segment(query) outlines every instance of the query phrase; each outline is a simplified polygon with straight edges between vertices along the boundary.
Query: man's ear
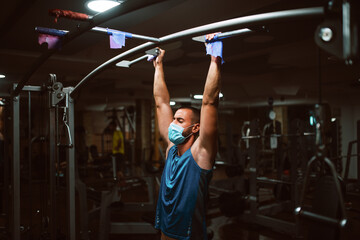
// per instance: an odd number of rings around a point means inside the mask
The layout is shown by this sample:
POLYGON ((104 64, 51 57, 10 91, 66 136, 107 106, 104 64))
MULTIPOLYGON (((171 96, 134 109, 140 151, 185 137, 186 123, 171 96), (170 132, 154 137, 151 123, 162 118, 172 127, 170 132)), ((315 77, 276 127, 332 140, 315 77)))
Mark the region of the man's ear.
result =
POLYGON ((200 125, 201 124, 197 123, 194 125, 195 133, 198 133, 200 129, 200 125))

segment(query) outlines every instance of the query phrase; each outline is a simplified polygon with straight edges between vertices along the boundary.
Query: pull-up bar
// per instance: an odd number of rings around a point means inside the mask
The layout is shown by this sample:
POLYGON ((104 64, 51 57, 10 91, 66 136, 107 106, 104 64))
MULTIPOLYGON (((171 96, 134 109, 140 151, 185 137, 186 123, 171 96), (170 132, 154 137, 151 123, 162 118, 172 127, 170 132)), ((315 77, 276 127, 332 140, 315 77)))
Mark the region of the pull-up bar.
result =
MULTIPOLYGON (((63 37, 70 32, 66 30, 60 30, 47 28, 41 27, 35 27, 35 31, 39 32, 40 33, 63 37)), ((150 41, 155 42, 160 42, 160 40, 158 38, 150 37, 142 35, 125 32, 122 32, 125 36, 127 38, 132 38, 150 41)), ((104 33, 109 34, 109 31, 111 35, 113 31, 116 31, 121 32, 117 30, 100 27, 93 27, 91 30, 91 31, 104 33)))
POLYGON ((154 58, 161 52, 157 49, 153 49, 146 51, 146 55, 144 55, 131 61, 125 60, 122 61, 117 63, 116 64, 117 67, 124 67, 128 68, 132 65, 145 59, 148 59, 150 61, 148 58, 154 58))
MULTIPOLYGON (((160 42, 160 39, 152 37, 147 37, 149 36, 140 35, 126 32, 122 32, 124 33, 126 38, 134 38, 144 40, 155 42, 160 42)), ((109 30, 113 30, 114 29, 109 29, 101 27, 95 27, 90 30, 98 32, 108 33, 109 30)))
MULTIPOLYGON (((102 13, 100 13, 94 16, 89 23, 79 27, 75 27, 70 33, 65 35, 62 43, 63 46, 77 37, 91 29, 95 26, 97 26, 111 19, 119 16, 139 9, 144 8, 153 4, 165 1, 166 0, 133 0, 131 1, 126 1, 120 5, 117 6, 102 13)), ((11 94, 12 97, 19 95, 22 89, 35 71, 51 56, 58 50, 52 49, 46 52, 39 57, 32 65, 30 69, 23 77, 18 84, 15 90, 11 94)))
MULTIPOLYGON (((280 11, 276 12, 259 14, 248 16, 222 21, 193 28, 165 36, 160 38, 160 43, 163 44, 189 37, 193 37, 198 35, 216 31, 222 31, 234 27, 238 27, 243 28, 258 25, 264 25, 273 22, 277 22, 285 20, 307 18, 324 16, 324 11, 323 7, 315 7, 313 8, 308 8, 280 11)), ((107 61, 96 68, 80 81, 75 87, 71 93, 71 97, 74 97, 75 93, 90 79, 96 75, 101 70, 109 65, 120 61, 128 57, 142 52, 148 50, 157 46, 157 43, 151 42, 147 42, 131 49, 116 56, 107 61)))
POLYGON ((144 55, 131 61, 125 60, 122 61, 117 63, 116 64, 117 67, 124 67, 128 68, 132 65, 143 60, 148 58, 148 55, 144 55))
MULTIPOLYGON (((257 32, 246 28, 243 29, 241 29, 227 32, 221 33, 218 34, 214 36, 215 37, 211 40, 212 42, 214 41, 221 40, 230 37, 238 36, 239 35, 243 35, 248 33, 252 33, 257 32)), ((210 41, 206 40, 204 35, 202 36, 195 37, 191 38, 195 41, 204 42, 208 42, 210 41)))

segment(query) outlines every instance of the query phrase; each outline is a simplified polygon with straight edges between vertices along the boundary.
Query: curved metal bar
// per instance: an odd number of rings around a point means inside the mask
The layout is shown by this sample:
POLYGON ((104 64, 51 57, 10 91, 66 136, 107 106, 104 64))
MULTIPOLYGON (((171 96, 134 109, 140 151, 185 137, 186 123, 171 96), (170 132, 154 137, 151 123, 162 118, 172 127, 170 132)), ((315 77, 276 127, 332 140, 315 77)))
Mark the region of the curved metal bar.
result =
MULTIPOLYGON (((62 46, 63 46, 77 37, 93 28, 95 26, 103 23, 113 18, 120 16, 121 14, 125 14, 148 6, 159 2, 166 1, 164 0, 133 0, 131 1, 127 1, 122 4, 115 7, 105 12, 95 15, 89 23, 80 27, 77 27, 71 30, 69 34, 65 35, 62 41, 62 46)), ((41 55, 32 65, 30 69, 23 77, 18 84, 14 91, 11 93, 12 97, 17 96, 23 88, 32 75, 47 59, 57 51, 56 49, 52 49, 41 55)))
POLYGON ((346 211, 345 212, 344 196, 343 198, 341 187, 338 179, 338 175, 336 171, 335 167, 331 160, 329 158, 325 157, 324 160, 326 164, 327 164, 330 169, 331 174, 334 180, 337 193, 339 198, 339 202, 342 215, 342 220, 347 218, 346 211))
MULTIPOLYGON (((267 24, 273 22, 277 22, 285 20, 304 18, 318 17, 323 16, 324 12, 323 7, 315 7, 313 8, 307 8, 291 10, 280 11, 276 12, 259 14, 248 16, 222 21, 193 28, 168 35, 160 38, 160 44, 164 44, 167 43, 184 38, 197 36, 201 34, 205 34, 214 31, 222 31, 234 27, 249 27, 255 25, 262 25, 267 24)), ((96 68, 81 80, 75 87, 71 93, 72 98, 75 94, 84 83, 93 77, 103 69, 109 65, 120 61, 132 55, 134 55, 150 49, 158 45, 159 43, 148 42, 133 48, 114 57, 102 64, 96 68)))
POLYGON ((307 167, 300 199, 300 205, 295 208, 295 215, 299 216, 303 216, 313 220, 316 220, 325 223, 339 226, 340 227, 345 227, 347 223, 347 215, 345 209, 344 199, 342 195, 342 192, 334 165, 328 157, 323 157, 315 155, 310 160, 307 165, 307 167), (330 169, 331 175, 334 181, 337 194, 338 194, 341 213, 341 218, 337 219, 308 211, 303 210, 304 203, 306 194, 306 190, 309 183, 309 177, 312 165, 317 161, 323 161, 327 164, 330 169))

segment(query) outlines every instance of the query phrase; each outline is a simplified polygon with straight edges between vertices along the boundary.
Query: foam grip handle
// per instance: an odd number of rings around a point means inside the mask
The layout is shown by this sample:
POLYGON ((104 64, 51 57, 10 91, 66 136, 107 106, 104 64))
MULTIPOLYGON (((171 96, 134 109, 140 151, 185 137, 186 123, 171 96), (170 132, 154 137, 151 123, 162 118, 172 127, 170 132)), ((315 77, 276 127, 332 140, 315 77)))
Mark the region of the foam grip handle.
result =
POLYGON ((48 14, 56 17, 56 19, 60 17, 68 18, 78 20, 87 21, 91 18, 89 15, 82 13, 75 12, 67 10, 55 9, 50 9, 48 12, 50 13, 48 14))
POLYGON ((147 55, 158 56, 160 54, 160 50, 157 48, 153 48, 155 49, 151 49, 145 52, 147 55))
POLYGON ((41 27, 35 27, 35 31, 40 32, 38 33, 46 34, 50 35, 57 36, 61 37, 67 34, 67 31, 60 30, 47 28, 41 27))

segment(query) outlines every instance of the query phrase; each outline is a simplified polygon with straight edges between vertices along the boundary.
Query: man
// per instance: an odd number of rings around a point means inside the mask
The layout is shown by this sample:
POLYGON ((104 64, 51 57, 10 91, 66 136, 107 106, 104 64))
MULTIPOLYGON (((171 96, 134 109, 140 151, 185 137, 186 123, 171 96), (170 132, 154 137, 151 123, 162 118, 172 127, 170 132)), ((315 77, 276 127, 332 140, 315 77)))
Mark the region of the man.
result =
MULTIPOLYGON (((166 161, 162 176, 158 202, 156 211, 155 228, 161 229, 161 240, 174 239, 207 239, 206 232, 206 224, 205 220, 206 210, 205 202, 207 197, 208 185, 212 176, 212 170, 217 150, 217 109, 219 100, 220 86, 220 72, 221 58, 212 56, 204 90, 201 111, 201 116, 195 108, 184 107, 177 110, 174 115, 170 106, 170 96, 165 81, 163 67, 163 59, 165 51, 160 49, 160 53, 153 63, 155 68, 154 81, 154 94, 160 134, 162 138, 166 140, 168 145, 166 152, 166 161)), ((215 35, 211 35, 206 37, 210 39, 215 35)))
POLYGON ((116 161, 116 165, 117 177, 122 179, 123 175, 122 170, 125 170, 121 168, 124 164, 124 157, 125 151, 124 142, 124 138, 122 133, 117 127, 117 125, 115 121, 111 121, 108 126, 108 130, 112 137, 112 155, 115 157, 116 161))

